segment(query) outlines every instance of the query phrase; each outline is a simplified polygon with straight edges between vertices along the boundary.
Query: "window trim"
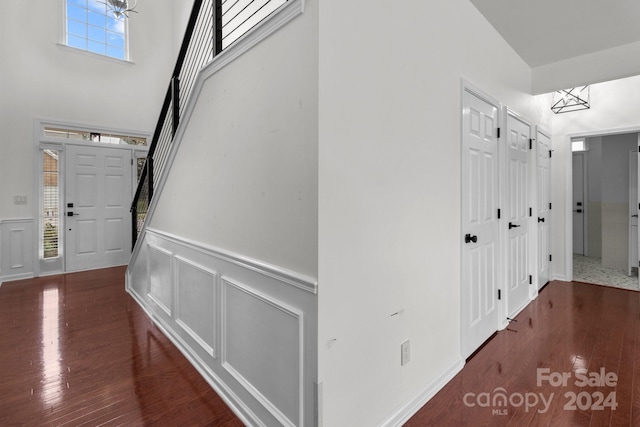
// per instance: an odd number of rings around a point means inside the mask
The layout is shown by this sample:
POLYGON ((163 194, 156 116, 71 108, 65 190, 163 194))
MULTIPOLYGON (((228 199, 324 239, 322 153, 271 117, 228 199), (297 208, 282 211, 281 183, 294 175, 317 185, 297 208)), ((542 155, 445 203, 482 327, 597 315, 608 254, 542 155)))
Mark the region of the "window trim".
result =
POLYGON ((129 19, 124 17, 125 31, 124 35, 125 53, 125 58, 123 59, 107 55, 108 54, 100 54, 87 50, 70 46, 67 43, 67 17, 66 8, 67 0, 59 0, 59 12, 61 17, 60 22, 58 40, 57 45, 64 50, 75 53, 77 53, 91 57, 111 61, 117 63, 122 63, 135 64, 131 59, 130 44, 130 36, 129 19))

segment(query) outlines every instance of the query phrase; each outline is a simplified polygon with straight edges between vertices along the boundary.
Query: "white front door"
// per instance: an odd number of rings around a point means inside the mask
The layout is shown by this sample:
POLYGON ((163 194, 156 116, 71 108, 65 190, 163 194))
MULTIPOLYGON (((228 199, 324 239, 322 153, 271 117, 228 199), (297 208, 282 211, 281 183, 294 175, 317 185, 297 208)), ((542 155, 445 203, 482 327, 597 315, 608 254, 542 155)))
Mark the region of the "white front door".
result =
POLYGON ((551 169, 551 138, 538 130, 536 134, 536 151, 537 158, 536 171, 537 187, 536 185, 537 199, 536 207, 537 213, 537 217, 533 223, 537 223, 537 285, 539 289, 545 285, 550 279, 550 243, 551 197, 550 193, 551 189, 550 177, 551 169))
POLYGON ((529 302, 531 275, 529 260, 529 224, 532 213, 532 208, 530 196, 530 174, 531 126, 509 112, 507 116, 507 147, 507 156, 506 199, 507 243, 507 275, 506 279, 507 299, 507 315, 512 318, 529 302))
POLYGON ((462 180, 462 200, 461 311, 461 345, 463 357, 467 357, 498 329, 498 251, 499 235, 497 210, 499 201, 498 176, 498 106, 481 98, 465 89, 463 93, 462 180))
POLYGON ((129 211, 132 195, 131 184, 132 174, 131 159, 131 150, 90 146, 72 145, 66 146, 65 177, 65 255, 66 271, 76 271, 107 267, 127 264, 131 253, 131 219, 129 211))
POLYGON ((585 157, 584 153, 573 153, 572 164, 573 214, 573 254, 586 255, 585 246, 585 235, 584 231, 585 225, 584 221, 585 217, 585 190, 584 192, 586 167, 585 162, 585 157))

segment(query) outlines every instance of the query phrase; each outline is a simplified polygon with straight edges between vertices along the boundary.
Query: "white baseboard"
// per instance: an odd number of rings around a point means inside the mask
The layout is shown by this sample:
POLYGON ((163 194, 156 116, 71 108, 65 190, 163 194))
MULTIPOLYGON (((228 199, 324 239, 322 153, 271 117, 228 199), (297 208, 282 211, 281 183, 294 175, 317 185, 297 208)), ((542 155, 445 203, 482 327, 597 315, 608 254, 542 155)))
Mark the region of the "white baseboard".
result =
POLYGON ((399 408, 384 421, 380 425, 380 427, 400 427, 410 419, 421 408, 457 374, 464 368, 464 361, 459 359, 437 379, 431 383, 409 400, 401 407, 399 408))

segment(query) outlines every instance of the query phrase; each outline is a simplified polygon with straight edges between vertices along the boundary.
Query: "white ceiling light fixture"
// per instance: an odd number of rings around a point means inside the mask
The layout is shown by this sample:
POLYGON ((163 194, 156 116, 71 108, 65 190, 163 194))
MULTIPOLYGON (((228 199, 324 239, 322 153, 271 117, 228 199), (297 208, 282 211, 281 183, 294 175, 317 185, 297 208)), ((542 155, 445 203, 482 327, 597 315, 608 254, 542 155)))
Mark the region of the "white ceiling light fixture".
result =
POLYGON ((129 17, 128 13, 130 12, 139 13, 135 9, 137 5, 137 0, 133 0, 133 6, 131 6, 131 2, 127 0, 106 0, 106 4, 109 10, 112 12, 116 19, 121 19, 123 15, 128 18, 129 17))
POLYGON ((561 90, 554 92, 553 97, 551 110, 556 114, 581 110, 586 109, 590 109, 590 85, 582 86, 561 90))

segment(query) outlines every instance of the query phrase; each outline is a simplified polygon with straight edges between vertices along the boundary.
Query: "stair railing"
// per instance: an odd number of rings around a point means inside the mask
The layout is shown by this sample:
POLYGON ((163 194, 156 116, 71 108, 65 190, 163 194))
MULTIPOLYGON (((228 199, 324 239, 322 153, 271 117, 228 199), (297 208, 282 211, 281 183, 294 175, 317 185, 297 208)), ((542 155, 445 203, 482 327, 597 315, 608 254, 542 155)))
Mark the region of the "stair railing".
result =
POLYGON ((194 4, 190 15, 185 34, 164 100, 158 120, 131 207, 132 221, 132 247, 134 248, 140 232, 143 227, 154 192, 154 186, 162 175, 171 150, 176 132, 185 106, 193 88, 200 70, 225 48, 251 29, 288 0, 194 0, 194 4))
POLYGON ((174 137, 178 127, 183 109, 194 85, 199 70, 215 56, 222 51, 222 15, 221 10, 223 0, 194 0, 194 4, 190 15, 185 34, 163 103, 158 121, 156 125, 144 166, 141 173, 131 207, 132 221, 132 246, 134 247, 145 220, 149 205, 153 196, 154 185, 162 174, 172 146, 174 137))

